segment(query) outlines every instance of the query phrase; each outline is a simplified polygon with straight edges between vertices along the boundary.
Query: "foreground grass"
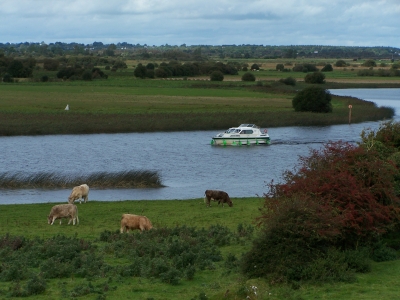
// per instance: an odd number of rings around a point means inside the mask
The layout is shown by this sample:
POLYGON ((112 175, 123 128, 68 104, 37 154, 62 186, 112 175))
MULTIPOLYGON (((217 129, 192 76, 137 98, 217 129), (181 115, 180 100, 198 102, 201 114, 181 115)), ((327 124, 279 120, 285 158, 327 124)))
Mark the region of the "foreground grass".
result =
MULTIPOLYGON (((94 278, 90 280, 75 277, 48 280, 45 294, 29 297, 33 299, 74 299, 70 292, 91 288, 95 291, 78 299, 200 299, 204 292, 208 299, 267 299, 394 299, 398 296, 398 281, 400 269, 400 261, 379 263, 373 263, 371 273, 357 275, 357 282, 348 284, 302 285, 296 289, 285 285, 272 285, 261 278, 248 280, 236 272, 227 272, 224 266, 224 262, 230 252, 238 258, 251 247, 251 240, 244 239, 242 243, 235 243, 220 248, 224 260, 215 264, 215 269, 209 270, 197 271, 193 280, 182 280, 177 286, 163 283, 156 279, 148 279, 137 277, 94 278), (252 286, 257 286, 257 295, 252 291, 252 286)), ((100 234, 106 230, 114 232, 118 230, 121 213, 130 213, 146 215, 153 223, 156 228, 172 228, 185 225, 199 228, 208 228, 212 225, 222 225, 235 232, 239 225, 254 226, 254 220, 259 214, 259 209, 263 203, 263 198, 234 198, 234 207, 218 207, 215 202, 211 208, 206 208, 203 198, 189 200, 131 201, 120 201, 110 202, 90 201, 86 204, 78 205, 80 222, 78 226, 68 226, 64 220, 62 225, 48 225, 46 218, 53 204, 4 205, 0 206, 0 235, 3 236, 8 233, 12 235, 46 239, 59 235, 63 235, 91 241, 100 248, 104 245, 99 240, 100 234)), ((16 283, 0 282, 0 296, 5 297, 9 288, 15 287, 16 283)), ((107 263, 115 265, 129 263, 118 258, 118 254, 106 256, 107 263)), ((135 231, 134 235, 141 234, 135 231)))

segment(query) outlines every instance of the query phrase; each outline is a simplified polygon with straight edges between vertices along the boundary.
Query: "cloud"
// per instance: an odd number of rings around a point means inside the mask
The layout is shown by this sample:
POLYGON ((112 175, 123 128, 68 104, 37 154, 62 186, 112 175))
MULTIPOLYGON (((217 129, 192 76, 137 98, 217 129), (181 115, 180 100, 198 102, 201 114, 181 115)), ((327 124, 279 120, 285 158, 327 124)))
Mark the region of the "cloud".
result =
POLYGON ((206 44, 212 45, 225 44, 289 45, 302 44, 335 45, 384 46, 400 47, 400 42, 397 37, 400 25, 398 18, 400 11, 400 1, 396 0, 279 0, 212 0, 190 0, 184 1, 168 0, 107 0, 59 0, 55 1, 41 0, 18 0, 8 1, 0 0, 0 29, 2 33, 0 42, 35 42, 44 41, 48 43, 56 41, 90 43, 97 41, 108 43, 124 42, 157 45, 165 44, 178 45, 185 43, 189 45, 206 44))

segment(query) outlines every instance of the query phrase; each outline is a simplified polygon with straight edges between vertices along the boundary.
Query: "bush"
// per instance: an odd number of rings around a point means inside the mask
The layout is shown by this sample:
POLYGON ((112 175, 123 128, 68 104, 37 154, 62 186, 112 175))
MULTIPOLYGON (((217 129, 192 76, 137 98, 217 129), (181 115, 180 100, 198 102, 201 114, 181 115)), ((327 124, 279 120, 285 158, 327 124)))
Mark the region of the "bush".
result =
POLYGON ((304 88, 301 92, 300 90, 292 100, 292 105, 296 112, 297 111, 322 112, 326 113, 328 112, 332 112, 331 96, 330 92, 322 88, 314 86, 304 88))
POLYGON ((283 71, 285 67, 284 66, 284 65, 280 63, 281 64, 277 64, 276 66, 276 70, 279 71, 283 71))
POLYGON ((331 64, 328 64, 324 66, 321 70, 321 72, 329 72, 333 71, 333 68, 331 64))
POLYGON ((254 64, 256 63, 252 64, 251 69, 252 70, 259 70, 260 69, 258 65, 259 64, 254 64))
POLYGON ((43 75, 41 78, 41 82, 48 82, 49 78, 47 75, 43 75))
POLYGON ((243 74, 241 80, 244 81, 255 81, 256 79, 255 75, 249 72, 245 72, 247 73, 243 74))
POLYGON ((13 77, 8 73, 6 73, 3 77, 3 82, 10 83, 14 82, 13 77))
POLYGON ((314 72, 306 75, 304 79, 306 83, 315 84, 321 84, 325 83, 325 75, 321 72, 314 72))
POLYGON ((295 78, 291 77, 288 77, 284 79, 283 78, 278 81, 281 82, 285 84, 286 85, 288 85, 295 86, 297 82, 295 78))
POLYGON ((224 76, 222 72, 220 71, 213 71, 210 75, 210 80, 213 81, 222 81, 224 80, 224 76))
POLYGON ((336 60, 335 66, 338 67, 346 67, 347 65, 347 63, 343 60, 338 60, 337 62, 336 60))
POLYGON ((314 72, 318 71, 318 69, 315 64, 305 63, 303 64, 297 64, 291 69, 295 72, 303 72, 305 73, 310 72, 314 72))
POLYGON ((362 65, 366 67, 376 67, 377 65, 375 61, 371 59, 370 59, 366 61, 362 64, 362 65))

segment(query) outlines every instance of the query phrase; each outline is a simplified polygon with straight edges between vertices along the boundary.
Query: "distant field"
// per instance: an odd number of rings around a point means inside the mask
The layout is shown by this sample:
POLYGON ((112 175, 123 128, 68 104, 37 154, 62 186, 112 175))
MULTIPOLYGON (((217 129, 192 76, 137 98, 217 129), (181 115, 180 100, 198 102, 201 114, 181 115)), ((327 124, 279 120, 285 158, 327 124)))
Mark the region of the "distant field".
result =
MULTIPOLYGON (((261 62, 261 71, 255 71, 256 82, 241 82, 242 71, 237 75, 225 76, 224 82, 210 82, 207 77, 156 79, 138 79, 133 76, 135 62, 128 62, 128 69, 114 72, 107 71, 109 75, 108 80, 78 81, 54 81, 56 72, 35 71, 34 78, 38 79, 45 74, 49 76, 50 82, 34 82, 25 79, 13 84, 0 84, 1 103, 0 110, 0 135, 78 134, 83 133, 147 132, 156 131, 207 130, 223 129, 242 123, 254 123, 263 127, 342 124, 348 121, 348 105, 353 104, 352 123, 384 119, 392 116, 392 111, 377 108, 367 103, 353 99, 334 96, 332 102, 334 109, 332 114, 294 113, 291 102, 296 92, 308 85, 303 82, 305 72, 279 72, 275 70, 276 62, 261 62), (296 78, 298 84, 294 87, 282 84, 277 81, 290 76, 296 78), (70 111, 64 110, 68 103, 70 111)), ((400 79, 357 77, 356 72, 343 68, 338 68, 331 72, 327 72, 325 88, 384 87, 400 87, 400 79)))

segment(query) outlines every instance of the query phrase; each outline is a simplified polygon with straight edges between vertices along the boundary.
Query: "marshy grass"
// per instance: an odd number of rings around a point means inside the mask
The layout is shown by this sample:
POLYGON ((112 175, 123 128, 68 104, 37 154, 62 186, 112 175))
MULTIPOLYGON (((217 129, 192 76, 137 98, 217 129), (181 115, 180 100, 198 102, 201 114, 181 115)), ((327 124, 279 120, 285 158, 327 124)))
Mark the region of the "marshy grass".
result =
POLYGON ((20 172, 16 173, 10 173, 8 172, 0 174, 0 188, 5 189, 30 189, 36 188, 49 189, 68 188, 86 183, 91 187, 100 188, 154 188, 163 187, 161 180, 161 177, 157 171, 145 170, 129 170, 131 171, 111 172, 97 172, 85 175, 67 175, 48 172, 44 172, 33 174, 28 174, 20 172))

